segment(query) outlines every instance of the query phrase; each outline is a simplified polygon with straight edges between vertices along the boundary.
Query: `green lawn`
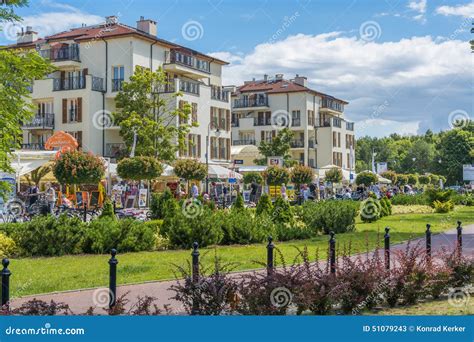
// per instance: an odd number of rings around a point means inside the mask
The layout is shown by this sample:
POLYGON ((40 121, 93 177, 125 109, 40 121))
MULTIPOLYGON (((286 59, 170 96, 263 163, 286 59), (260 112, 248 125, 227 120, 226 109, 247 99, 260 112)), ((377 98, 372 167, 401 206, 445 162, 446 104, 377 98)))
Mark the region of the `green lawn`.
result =
MULTIPOLYGON (((60 257, 15 259, 11 260, 10 269, 12 273, 11 280, 11 294, 13 298, 27 295, 103 286, 108 283, 108 255, 77 255, 60 257)), ((352 253, 365 251, 367 242, 371 250, 378 244, 382 247, 383 231, 386 226, 391 227, 391 242, 395 243, 423 235, 426 223, 431 223, 433 232, 440 232, 455 227, 456 221, 460 220, 465 224, 474 223, 474 208, 466 207, 458 207, 454 212, 447 214, 407 214, 390 216, 373 223, 367 223, 357 222, 356 232, 337 235, 338 247, 347 242, 352 242, 352 253)), ((190 250, 129 253, 118 255, 118 284, 126 284, 157 280, 174 279, 175 264, 185 265, 190 258, 190 250)), ((245 246, 220 246, 213 248, 201 249, 202 263, 213 262, 214 250, 224 263, 237 263, 236 270, 246 270, 262 267, 254 261, 264 262, 266 255, 265 243, 245 246)), ((313 259, 317 247, 320 251, 319 258, 326 258, 328 236, 321 236, 312 239, 275 244, 284 255, 289 264, 297 254, 296 247, 308 246, 313 259)))
POLYGON ((388 309, 383 310, 373 314, 378 315, 440 315, 441 312, 443 316, 444 315, 474 315, 474 299, 470 298, 464 302, 453 305, 449 303, 447 299, 425 302, 426 303, 418 303, 414 305, 405 307, 388 309))

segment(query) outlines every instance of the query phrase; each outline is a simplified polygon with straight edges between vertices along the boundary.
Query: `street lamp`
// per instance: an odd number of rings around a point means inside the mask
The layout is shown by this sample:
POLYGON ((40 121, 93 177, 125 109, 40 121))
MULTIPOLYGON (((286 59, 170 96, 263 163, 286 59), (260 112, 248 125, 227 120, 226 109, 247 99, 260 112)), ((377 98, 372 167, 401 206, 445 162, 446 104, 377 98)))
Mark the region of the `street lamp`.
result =
MULTIPOLYGON (((212 123, 211 121, 208 125, 207 131, 206 142, 206 151, 205 155, 206 161, 206 168, 207 172, 206 179, 206 192, 209 196, 209 147, 210 131, 212 123)), ((216 135, 219 136, 220 132, 218 126, 216 129, 216 135)))

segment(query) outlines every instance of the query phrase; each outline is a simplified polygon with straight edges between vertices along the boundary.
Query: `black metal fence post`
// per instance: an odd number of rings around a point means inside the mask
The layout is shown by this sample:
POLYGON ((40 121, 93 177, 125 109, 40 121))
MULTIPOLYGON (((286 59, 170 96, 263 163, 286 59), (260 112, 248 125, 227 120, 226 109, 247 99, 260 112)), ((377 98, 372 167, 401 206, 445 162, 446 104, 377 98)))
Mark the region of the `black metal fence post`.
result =
POLYGON ((83 221, 86 222, 87 222, 87 206, 86 202, 84 202, 83 211, 83 221))
POLYGON ((457 246, 460 256, 462 252, 462 231, 463 229, 461 225, 462 223, 461 221, 457 221, 457 246))
POLYGON ((113 202, 113 213, 116 214, 117 208, 115 199, 113 202))
POLYGON ((117 277, 116 279, 117 273, 117 267, 118 261, 115 257, 117 253, 116 249, 112 249, 111 252, 111 257, 108 262, 109 264, 109 308, 111 308, 115 306, 116 300, 116 289, 117 277))
POLYGON ((430 224, 426 224, 426 233, 425 231, 426 237, 426 255, 428 260, 432 259, 431 258, 431 237, 432 233, 430 229, 430 224))
POLYGON ((334 239, 335 234, 332 230, 330 233, 329 247, 330 261, 330 272, 334 274, 336 271, 336 250, 335 245, 336 247, 336 242, 335 237, 334 239))
POLYGON ((270 235, 268 238, 267 253, 267 275, 271 275, 273 273, 274 263, 274 253, 273 251, 275 247, 273 243, 273 239, 270 235))
MULTIPOLYGON (((199 256, 200 254, 198 250, 199 244, 195 241, 193 245, 193 250, 191 254, 192 256, 192 281, 194 285, 194 286, 198 286, 200 274, 199 276, 199 256)), ((193 302, 191 311, 191 315, 199 315, 200 311, 199 305, 196 296, 196 288, 193 295, 193 302)))
POLYGON ((8 306, 10 298, 10 294, 9 279, 11 275, 11 273, 9 269, 8 268, 10 262, 9 259, 5 258, 2 261, 3 268, 1 274, 1 306, 8 306))
POLYGON ((385 228, 384 243, 384 256, 385 266, 386 270, 390 270, 390 233, 389 235, 390 228, 388 227, 385 228))

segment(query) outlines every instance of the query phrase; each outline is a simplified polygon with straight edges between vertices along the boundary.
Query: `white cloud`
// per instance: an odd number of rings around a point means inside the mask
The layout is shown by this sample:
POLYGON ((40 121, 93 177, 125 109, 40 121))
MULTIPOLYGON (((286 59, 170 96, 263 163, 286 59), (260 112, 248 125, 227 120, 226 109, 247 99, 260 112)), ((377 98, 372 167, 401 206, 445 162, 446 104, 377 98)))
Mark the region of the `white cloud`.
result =
POLYGON ((470 18, 474 17, 474 3, 471 2, 471 3, 463 5, 451 6, 441 6, 436 8, 436 13, 446 16, 461 16, 466 18, 470 18))
POLYGON ((355 126, 355 132, 358 137, 365 136, 382 137, 387 136, 393 133, 396 133, 403 136, 410 135, 414 135, 418 132, 420 123, 419 121, 407 122, 402 123, 397 121, 392 120, 376 119, 369 119, 358 122, 355 126))
POLYGON ((408 38, 392 42, 374 42, 366 43, 359 38, 338 32, 316 35, 298 34, 272 44, 264 43, 257 45, 253 51, 245 55, 237 55, 223 51, 213 54, 217 57, 232 62, 223 72, 225 84, 241 85, 245 80, 260 79, 264 74, 273 75, 277 73, 284 73, 288 79, 298 74, 307 76, 311 87, 315 89, 349 101, 346 112, 348 118, 357 122, 380 119, 398 123, 393 125, 394 131, 408 123, 404 130, 410 133, 417 129, 422 131, 430 128, 437 131, 448 127, 448 114, 454 110, 459 109, 469 111, 472 106, 470 97, 472 66, 471 55, 465 41, 455 40, 440 40, 429 36, 408 38))
POLYGON ((413 0, 409 2, 407 6, 410 10, 416 12, 417 14, 411 17, 413 19, 422 23, 426 23, 426 15, 425 17, 427 6, 427 0, 423 0, 415 1, 417 0, 413 0))

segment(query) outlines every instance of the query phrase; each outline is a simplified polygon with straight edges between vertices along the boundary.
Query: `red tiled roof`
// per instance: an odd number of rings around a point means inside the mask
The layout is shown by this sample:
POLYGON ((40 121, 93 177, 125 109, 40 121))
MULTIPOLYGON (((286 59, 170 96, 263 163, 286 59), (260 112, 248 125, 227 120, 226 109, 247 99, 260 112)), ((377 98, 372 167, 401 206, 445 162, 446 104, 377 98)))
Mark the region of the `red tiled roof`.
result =
POLYGON ((318 95, 331 98, 338 101, 348 104, 348 102, 320 92, 313 90, 309 88, 296 83, 294 81, 281 79, 283 80, 254 81, 248 82, 236 89, 240 92, 251 92, 260 91, 265 92, 269 94, 281 93, 298 92, 309 92, 318 95))
POLYGON ((229 63, 199 52, 165 40, 138 30, 137 29, 117 22, 116 24, 110 25, 103 24, 76 28, 45 37, 44 39, 41 38, 34 42, 25 44, 13 44, 6 47, 8 48, 27 47, 34 46, 41 43, 69 39, 79 42, 89 40, 115 37, 131 35, 137 35, 143 38, 151 40, 172 48, 182 48, 196 54, 210 59, 218 63, 225 64, 229 63))

